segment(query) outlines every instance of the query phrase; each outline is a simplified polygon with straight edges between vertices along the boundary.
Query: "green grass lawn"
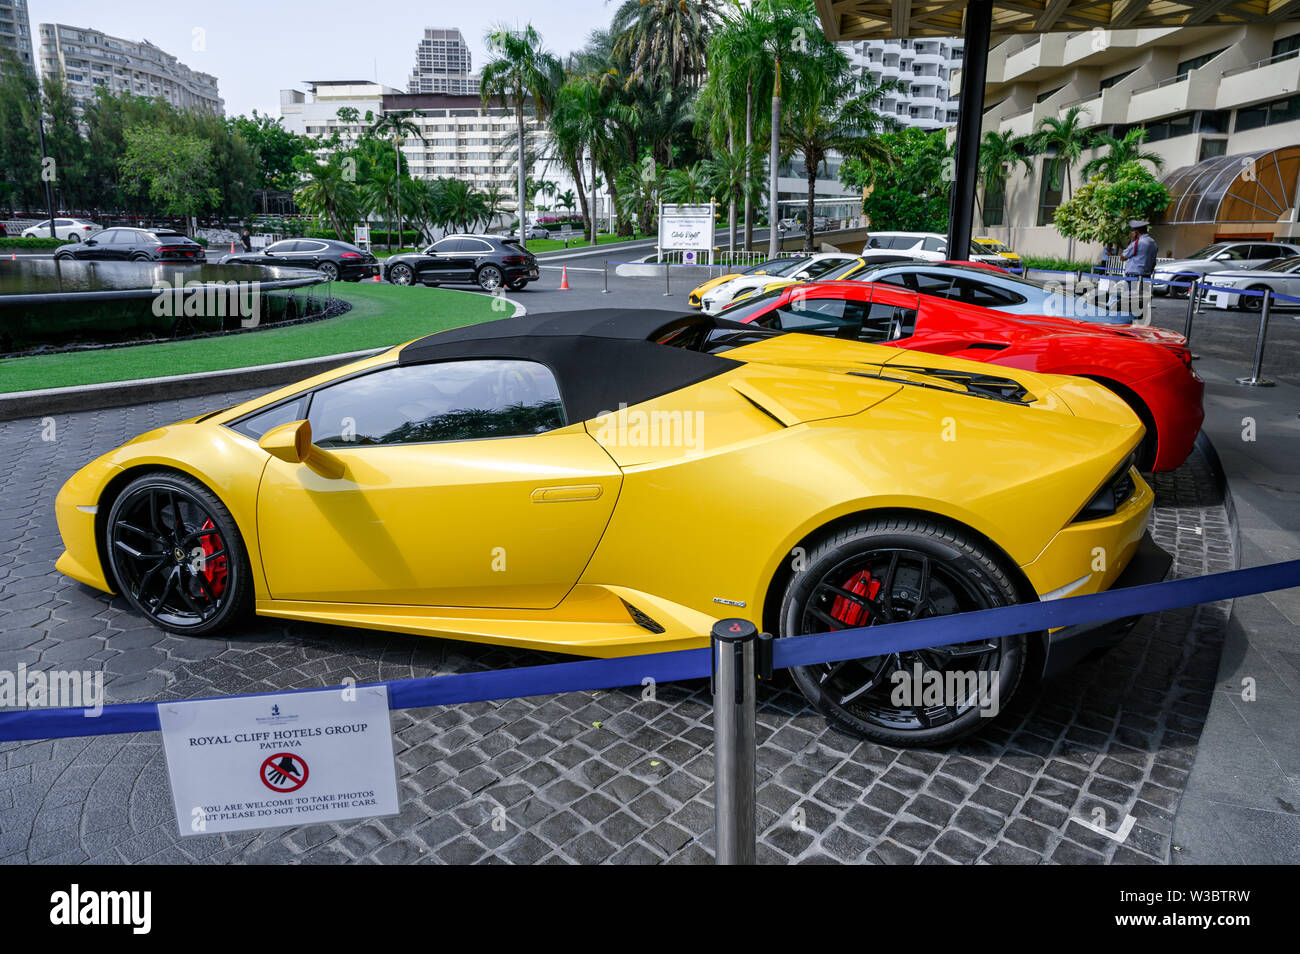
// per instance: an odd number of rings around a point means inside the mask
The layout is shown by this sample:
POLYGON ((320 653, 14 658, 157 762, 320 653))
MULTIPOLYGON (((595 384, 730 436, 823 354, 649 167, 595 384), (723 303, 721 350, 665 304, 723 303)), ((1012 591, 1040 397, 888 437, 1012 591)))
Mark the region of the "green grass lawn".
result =
POLYGON ((401 343, 437 331, 507 316, 509 312, 492 308, 499 299, 462 291, 419 287, 400 287, 382 283, 365 282, 353 284, 333 283, 334 296, 350 301, 352 309, 344 316, 300 325, 190 341, 168 342, 93 351, 46 355, 0 361, 0 393, 120 381, 244 367, 357 351, 401 343))
MULTIPOLYGON (((534 253, 539 253, 560 250, 564 250, 566 246, 564 240, 558 239, 530 239, 527 243, 528 250, 534 253)), ((603 245, 652 238, 656 237, 651 234, 638 234, 634 238, 623 236, 600 234, 598 240, 597 245, 603 245)), ((590 247, 590 241, 583 239, 570 239, 566 248, 571 249, 590 247)))

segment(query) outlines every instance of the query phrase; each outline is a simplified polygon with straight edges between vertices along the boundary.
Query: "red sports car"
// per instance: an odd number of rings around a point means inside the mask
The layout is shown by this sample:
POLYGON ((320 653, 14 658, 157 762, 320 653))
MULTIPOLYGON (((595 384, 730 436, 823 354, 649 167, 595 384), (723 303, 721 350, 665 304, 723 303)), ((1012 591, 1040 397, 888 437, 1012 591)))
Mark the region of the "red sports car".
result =
POLYGON ((1183 336, 1158 328, 1134 325, 1101 325, 1062 318, 1013 315, 974 305, 923 295, 888 284, 845 281, 795 285, 778 289, 724 311, 719 317, 769 328, 838 336, 1041 372, 1083 376, 1104 384, 1127 402, 1147 427, 1147 436, 1140 450, 1139 465, 1145 471, 1177 470, 1190 452, 1202 424, 1204 383, 1192 368, 1192 359, 1183 336))

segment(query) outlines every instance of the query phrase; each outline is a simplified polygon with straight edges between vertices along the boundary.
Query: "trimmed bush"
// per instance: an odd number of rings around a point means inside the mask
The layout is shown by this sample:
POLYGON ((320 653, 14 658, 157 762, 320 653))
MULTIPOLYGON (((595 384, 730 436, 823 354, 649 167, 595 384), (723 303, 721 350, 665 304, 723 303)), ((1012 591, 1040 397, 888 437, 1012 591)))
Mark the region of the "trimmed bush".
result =
POLYGON ((54 239, 48 237, 36 238, 24 238, 17 236, 0 237, 0 248, 25 249, 35 249, 56 248, 68 244, 73 244, 70 240, 54 239))

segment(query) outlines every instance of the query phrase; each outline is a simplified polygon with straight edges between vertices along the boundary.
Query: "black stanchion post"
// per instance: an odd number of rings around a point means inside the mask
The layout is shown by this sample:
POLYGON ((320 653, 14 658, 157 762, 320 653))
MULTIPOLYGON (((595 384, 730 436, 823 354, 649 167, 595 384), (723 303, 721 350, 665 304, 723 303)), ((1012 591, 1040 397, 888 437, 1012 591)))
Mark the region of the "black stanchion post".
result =
POLYGON ((756 855, 755 696, 755 639, 758 635, 755 625, 747 620, 731 618, 716 622, 711 631, 714 750, 716 864, 754 864, 756 855))
POLYGON ((603 265, 603 279, 604 283, 602 293, 609 293, 608 282, 608 260, 604 260, 603 265))
POLYGON ((1193 323, 1193 316, 1195 312, 1198 289, 1198 280, 1194 276, 1188 289, 1188 302, 1185 319, 1184 337, 1186 338, 1189 349, 1193 323))
POLYGON ((666 261, 664 262, 665 276, 665 292, 662 294, 666 297, 671 295, 670 282, 670 263, 666 261))
POLYGON ((1248 377, 1237 378, 1237 383, 1242 386, 1269 387, 1275 386, 1275 382, 1261 376, 1267 330, 1270 317, 1272 294, 1271 290, 1265 290, 1263 296, 1252 376, 1248 377))

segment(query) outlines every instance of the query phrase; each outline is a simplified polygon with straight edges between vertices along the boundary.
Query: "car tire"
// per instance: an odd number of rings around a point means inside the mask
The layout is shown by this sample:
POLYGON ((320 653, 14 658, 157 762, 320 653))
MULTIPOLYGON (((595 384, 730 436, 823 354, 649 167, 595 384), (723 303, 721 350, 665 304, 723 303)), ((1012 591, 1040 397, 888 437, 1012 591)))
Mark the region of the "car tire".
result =
POLYGON ((414 284, 414 277, 412 269, 408 265, 402 264, 398 264, 391 267, 388 272, 388 276, 389 282, 396 285, 407 286, 414 284))
POLYGON ((506 286, 513 291, 523 291, 529 283, 527 279, 509 281, 506 286))
POLYGON ((504 275, 501 269, 496 265, 488 264, 481 267, 476 274, 475 278, 480 287, 487 291, 493 291, 501 287, 504 283, 504 275))
MULTIPOLYGON (((1000 555, 973 536, 919 516, 873 518, 839 530, 811 548, 786 586, 781 604, 779 635, 783 637, 861 626, 894 619, 939 616, 1021 602, 1019 593, 1000 555)), ((977 731, 987 720, 983 703, 996 701, 997 712, 1005 708, 1019 687, 1026 666, 1027 636, 1021 635, 995 640, 973 640, 946 646, 792 669, 792 677, 807 699, 834 726, 878 743, 899 746, 944 745, 977 731), (924 695, 909 698, 906 678, 920 671, 971 675, 976 681, 985 680, 986 696, 967 696, 959 702, 928 705, 924 695)))
MULTIPOLYGON (((82 240, 79 234, 72 232, 66 237, 71 241, 76 244, 80 244, 82 240)), ((57 231, 56 234, 57 237, 57 231)))
POLYGON ((150 256, 142 253, 139 253, 132 255, 131 260, 135 262, 147 262, 151 261, 150 256))
MULTIPOLYGON (((1263 298, 1255 295, 1239 295, 1239 307, 1244 311, 1252 313, 1258 313, 1262 311, 1263 303, 1263 298)), ((1272 290, 1266 286, 1260 285, 1255 285, 1243 290, 1253 292, 1264 292, 1272 290)))
POLYGON ((158 471, 133 479, 114 500, 104 526, 104 545, 110 577, 129 604, 157 626, 170 632, 188 635, 207 635, 234 624, 250 614, 254 595, 250 562, 238 528, 227 507, 198 480, 174 472, 158 471))
POLYGON ((320 263, 315 267, 328 281, 333 282, 339 280, 339 267, 332 262, 325 261, 320 263))

